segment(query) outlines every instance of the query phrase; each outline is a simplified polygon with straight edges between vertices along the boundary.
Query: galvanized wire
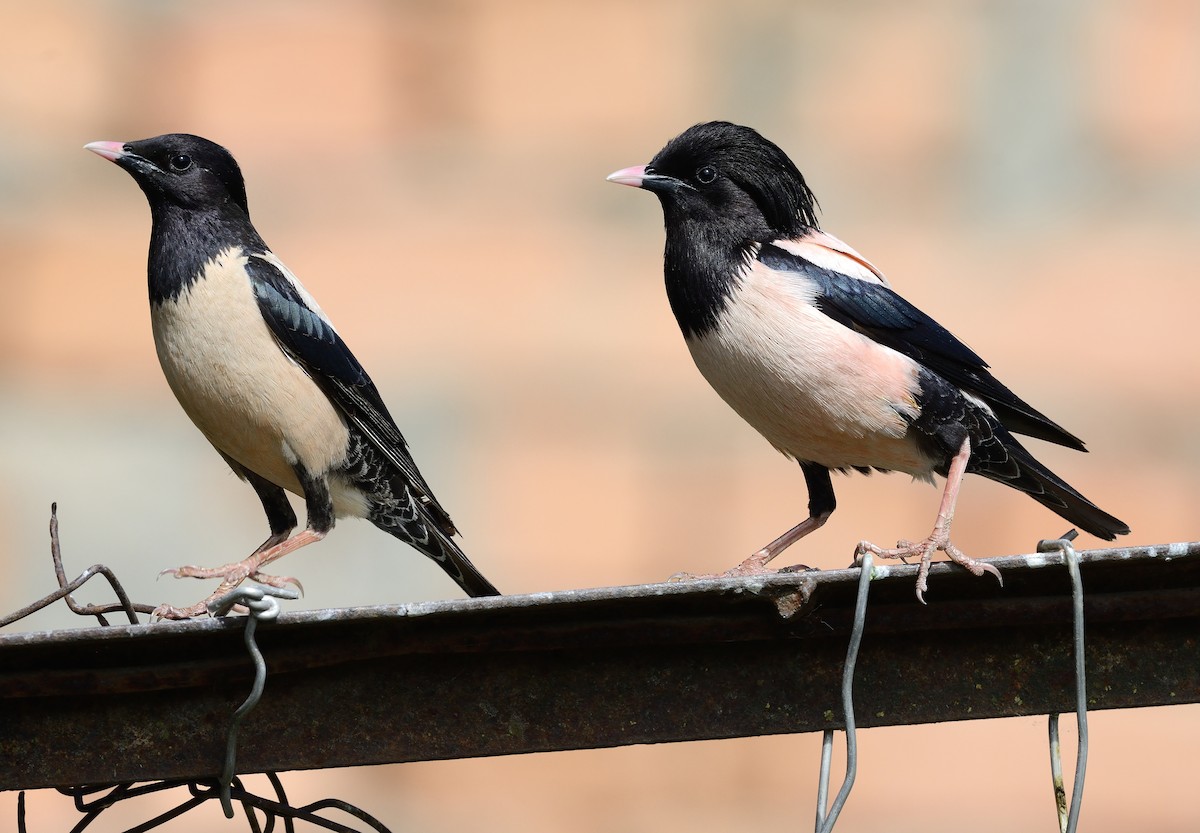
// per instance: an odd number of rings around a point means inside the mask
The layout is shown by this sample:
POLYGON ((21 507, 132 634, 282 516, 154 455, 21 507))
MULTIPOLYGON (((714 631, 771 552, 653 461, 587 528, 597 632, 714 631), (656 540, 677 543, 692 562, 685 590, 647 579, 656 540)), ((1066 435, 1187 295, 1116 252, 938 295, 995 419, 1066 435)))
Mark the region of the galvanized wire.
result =
POLYGON ((871 552, 863 553, 859 563, 860 571, 853 623, 843 671, 841 690, 846 739, 847 760, 845 777, 837 795, 827 812, 825 804, 828 794, 829 773, 832 755, 833 730, 825 730, 823 737, 816 821, 816 833, 831 833, 855 781, 857 768, 857 749, 855 719, 853 707, 853 683, 856 664, 863 633, 873 562, 871 552))
POLYGON ((255 639, 257 623, 275 620, 280 612, 278 598, 293 600, 299 598, 299 593, 293 590, 253 584, 244 584, 209 605, 213 616, 221 616, 239 604, 248 609, 243 640, 255 666, 255 678, 250 695, 235 712, 228 728, 225 760, 219 783, 222 809, 227 818, 233 818, 234 814, 230 792, 236 765, 237 736, 241 723, 247 714, 258 704, 264 690, 267 670, 265 661, 255 639))
POLYGON ((829 784, 834 738, 834 729, 825 729, 822 734, 822 741, 817 795, 816 802, 816 821, 815 830, 819 833, 827 812, 829 784))
MULTIPOLYGON (((211 799, 218 798, 227 818, 233 818, 233 801, 241 804, 251 833, 273 833, 277 820, 282 820, 286 831, 293 833, 296 819, 336 833, 358 833, 362 830, 317 815, 321 810, 339 810, 379 833, 390 833, 381 822, 357 807, 337 799, 325 799, 297 808, 289 805, 281 782, 274 772, 265 773, 275 792, 275 800, 249 793, 235 775, 237 731, 242 721, 260 700, 265 684, 266 666, 253 634, 259 621, 271 621, 281 612, 276 598, 295 599, 300 595, 296 591, 245 584, 216 602, 209 608, 213 616, 220 616, 237 606, 247 609, 245 643, 255 666, 255 681, 250 695, 234 714, 228 729, 225 766, 219 783, 179 780, 170 780, 139 784, 124 784, 58 788, 58 792, 72 797, 77 811, 83 814, 71 833, 81 833, 107 810, 118 803, 156 792, 186 787, 190 797, 170 809, 129 829, 124 833, 144 833, 162 826, 211 799), (259 822, 256 811, 263 815, 263 824, 259 822)), ((20 620, 62 599, 75 614, 96 617, 100 626, 110 625, 104 614, 121 610, 132 625, 140 624, 138 613, 152 614, 154 605, 133 603, 111 569, 99 563, 83 571, 75 580, 67 581, 62 559, 56 503, 53 503, 50 520, 51 556, 60 589, 0 619, 0 628, 20 620), (105 577, 119 602, 105 605, 79 605, 70 594, 97 575, 105 577)), ((17 833, 27 833, 27 807, 24 789, 17 796, 17 833)))
POLYGON ((1038 552, 1059 551, 1063 553, 1072 586, 1073 636, 1076 684, 1077 754, 1074 780, 1068 811, 1061 758, 1061 746, 1059 738, 1059 713, 1049 715, 1049 742, 1053 788, 1061 833, 1075 833, 1078 823, 1086 774, 1088 742, 1086 682, 1086 666, 1084 648, 1083 590, 1077 555, 1072 543, 1078 532, 1073 529, 1059 539, 1039 541, 1038 552))

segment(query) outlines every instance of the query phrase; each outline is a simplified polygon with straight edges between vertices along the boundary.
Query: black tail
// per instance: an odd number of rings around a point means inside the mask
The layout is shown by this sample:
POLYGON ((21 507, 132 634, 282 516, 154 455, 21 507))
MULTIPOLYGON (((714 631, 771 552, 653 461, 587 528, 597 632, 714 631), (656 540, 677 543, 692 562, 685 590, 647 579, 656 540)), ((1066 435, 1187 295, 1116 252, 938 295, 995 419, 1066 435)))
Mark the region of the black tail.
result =
POLYGON ((438 530, 432 530, 432 538, 429 549, 420 548, 446 571, 470 597, 495 596, 502 595, 500 591, 486 579, 451 538, 438 530), (438 550, 441 557, 433 554, 429 550, 438 550))
POLYGON ((1127 524, 1097 506, 1039 462, 1003 427, 993 425, 995 433, 985 445, 992 448, 980 448, 983 457, 978 468, 971 466, 969 470, 1026 493, 1031 497, 1082 530, 1105 540, 1112 540, 1118 535, 1128 534, 1130 530, 1127 524), (997 446, 1002 446, 1005 453, 997 456, 997 446))
POLYGON ((412 499, 410 492, 404 490, 407 500, 403 503, 384 506, 376 504, 368 518, 375 526, 414 547, 437 563, 471 597, 503 595, 484 577, 453 540, 454 528, 447 517, 443 523, 441 517, 430 513, 425 506, 412 499))

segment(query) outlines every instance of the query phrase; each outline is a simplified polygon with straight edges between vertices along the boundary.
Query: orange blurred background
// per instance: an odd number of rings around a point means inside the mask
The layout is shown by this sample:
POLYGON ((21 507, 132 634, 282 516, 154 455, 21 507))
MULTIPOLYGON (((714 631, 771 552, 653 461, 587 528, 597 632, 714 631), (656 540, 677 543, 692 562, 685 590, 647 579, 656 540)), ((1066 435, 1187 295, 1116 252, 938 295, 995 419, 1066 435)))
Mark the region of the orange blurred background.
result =
MULTIPOLYGON (((1183 1, 847 3, 649 0, 570 5, 547 2, 91 2, 3 0, 0 30, 0 278, 6 319, 0 328, 1 612, 14 609, 53 589, 46 532, 49 502, 58 500, 68 574, 102 561, 140 602, 193 603, 212 587, 154 577, 163 567, 240 559, 267 534, 260 506, 179 411, 158 370, 149 330, 144 271, 150 219, 143 196, 125 173, 82 150, 83 143, 193 131, 228 146, 243 166, 256 227, 315 295, 374 378, 479 568, 507 593, 649 582, 729 567, 805 515, 802 476, 720 402, 692 366, 661 289, 662 215, 654 198, 603 182, 612 169, 645 162, 672 136, 697 121, 722 118, 755 126, 794 157, 821 200, 823 225, 871 258, 899 290, 986 357, 1004 382, 1090 443, 1088 457, 1036 443, 1037 455, 1134 530, 1128 544, 1196 539, 1200 354, 1193 346, 1200 264, 1200 6, 1183 1)), ((356 802, 397 831, 805 830, 811 823, 820 738, 808 735, 285 775, 296 804, 332 795, 356 802)), ((838 831, 1054 829, 1043 717, 861 732, 859 779, 838 831)), ((1200 731, 1200 708, 1186 707, 1093 714, 1084 829, 1197 830, 1200 810, 1186 795, 1200 731)), ((289 557, 285 572, 301 577, 308 595, 290 610, 451 598, 459 592, 435 565, 362 522, 345 521, 326 541, 289 557)), ((821 567, 843 567, 861 537, 884 543, 928 532, 940 493, 899 476, 838 478, 839 512, 788 556, 821 567)), ((974 556, 1027 552, 1067 524, 1018 493, 972 477, 959 504, 955 541, 974 556)), ((75 816, 62 796, 30 795, 30 830, 66 830, 75 816)), ((167 831, 224 830, 215 805, 171 823, 167 831)), ((9 630, 87 625, 58 607, 9 630)), ((0 828, 15 816, 15 793, 0 794, 0 828)), ((159 797, 128 818, 147 818, 171 802, 159 797)))

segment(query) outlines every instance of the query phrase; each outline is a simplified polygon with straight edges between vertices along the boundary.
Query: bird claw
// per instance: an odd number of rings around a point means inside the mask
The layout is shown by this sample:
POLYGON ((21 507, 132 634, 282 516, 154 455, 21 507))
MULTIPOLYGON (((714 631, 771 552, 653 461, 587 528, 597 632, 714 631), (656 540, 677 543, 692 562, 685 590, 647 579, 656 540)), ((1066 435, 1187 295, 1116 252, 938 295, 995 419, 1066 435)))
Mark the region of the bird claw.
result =
POLYGON ((304 590, 302 584, 297 578, 289 576, 277 576, 256 572, 252 572, 247 576, 250 580, 279 589, 285 589, 289 584, 293 586, 304 596, 304 590))
POLYGON ((184 608, 179 608, 166 604, 161 604, 153 610, 150 616, 150 621, 168 620, 179 621, 210 615, 207 605, 207 600, 184 608))
MULTIPOLYGON (((188 607, 180 608, 165 604, 159 606, 151 613, 151 621, 162 620, 183 620, 210 615, 208 604, 223 597, 247 579, 278 589, 293 585, 303 596, 304 590, 300 581, 294 577, 269 575, 258 571, 256 559, 252 556, 244 561, 213 568, 206 568, 189 565, 160 571, 159 576, 169 574, 177 578, 221 578, 221 584, 214 593, 204 600, 188 607)), ((233 608, 235 612, 247 612, 246 608, 240 606, 233 608)))
POLYGON ((999 570, 992 564, 984 562, 977 562, 980 567, 983 571, 992 575, 995 577, 1001 587, 1003 587, 1003 577, 999 570))
POLYGON ((215 568, 208 568, 191 565, 165 569, 158 573, 159 577, 169 574, 177 578, 194 578, 203 579, 220 578, 227 582, 239 583, 255 571, 255 566, 247 561, 228 564, 215 568))
POLYGON ((727 578, 734 578, 794 573, 812 571, 818 569, 802 564, 798 564, 776 569, 766 567, 772 556, 766 548, 756 552, 734 567, 720 573, 708 574, 693 574, 685 572, 678 572, 668 578, 668 582, 675 582, 702 579, 727 578))
POLYGON ((945 552, 951 561, 960 565, 976 576, 982 576, 986 573, 992 574, 1003 587, 1003 580, 999 570, 989 563, 969 557, 955 546, 945 534, 940 535, 935 533, 922 542, 914 543, 904 540, 899 540, 895 548, 885 549, 867 541, 860 541, 855 551, 855 564, 860 566, 863 555, 868 552, 878 557, 905 561, 909 557, 920 557, 915 592, 919 602, 925 605, 924 594, 928 588, 927 578, 932 562, 932 555, 939 550, 945 552))
POLYGON ((787 574, 819 571, 819 568, 812 567, 804 564, 795 564, 780 568, 775 572, 782 574, 787 574))

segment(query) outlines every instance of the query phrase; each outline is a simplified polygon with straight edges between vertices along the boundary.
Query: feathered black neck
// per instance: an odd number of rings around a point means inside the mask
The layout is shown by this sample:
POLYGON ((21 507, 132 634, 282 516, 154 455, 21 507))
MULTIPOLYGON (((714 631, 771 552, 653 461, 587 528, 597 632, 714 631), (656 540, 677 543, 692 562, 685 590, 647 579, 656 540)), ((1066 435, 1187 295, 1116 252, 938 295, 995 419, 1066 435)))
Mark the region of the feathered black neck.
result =
POLYGON ((267 247, 241 209, 231 203, 216 207, 191 209, 164 202, 152 205, 152 226, 148 263, 148 286, 150 302, 157 305, 176 300, 202 276, 206 264, 222 251, 237 246, 248 252, 266 251, 267 247))

